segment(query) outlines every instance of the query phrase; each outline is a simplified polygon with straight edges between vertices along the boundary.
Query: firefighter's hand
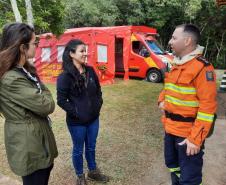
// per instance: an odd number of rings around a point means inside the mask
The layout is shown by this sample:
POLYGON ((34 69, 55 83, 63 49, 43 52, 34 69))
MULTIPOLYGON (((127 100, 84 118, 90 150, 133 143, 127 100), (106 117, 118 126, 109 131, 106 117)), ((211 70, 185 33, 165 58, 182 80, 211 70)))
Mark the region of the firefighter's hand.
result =
POLYGON ((186 139, 180 143, 179 144, 179 145, 183 145, 186 144, 187 146, 186 152, 187 156, 198 154, 200 150, 200 147, 195 145, 196 144, 191 143, 188 139, 186 139))
POLYGON ((163 114, 164 112, 164 101, 163 101, 159 103, 159 108, 163 114))

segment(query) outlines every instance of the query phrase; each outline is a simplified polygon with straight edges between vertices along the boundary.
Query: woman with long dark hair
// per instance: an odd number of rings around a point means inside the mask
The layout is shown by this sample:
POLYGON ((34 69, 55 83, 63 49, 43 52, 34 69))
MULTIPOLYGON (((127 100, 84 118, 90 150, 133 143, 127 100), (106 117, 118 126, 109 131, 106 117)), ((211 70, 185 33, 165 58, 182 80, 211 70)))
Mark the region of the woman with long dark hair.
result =
POLYGON ((67 124, 73 143, 73 148, 72 157, 73 163, 77 176, 77 185, 86 185, 87 183, 83 170, 83 149, 85 144, 85 155, 87 162, 88 170, 88 179, 103 182, 109 181, 109 178, 101 173, 96 164, 95 156, 96 140, 98 135, 99 125, 99 115, 101 107, 103 102, 101 89, 98 78, 95 72, 92 67, 85 65, 87 55, 86 52, 85 44, 80 40, 75 39, 68 42, 65 48, 63 55, 63 73, 58 77, 57 84, 57 102, 60 107, 66 111, 66 120, 67 124))
POLYGON ((40 80, 33 65, 28 61, 34 57, 37 43, 34 29, 28 25, 23 23, 12 23, 4 26, 0 45, 0 113, 4 116, 5 120, 4 130, 6 151, 9 164, 14 173, 22 177, 23 185, 47 185, 48 183, 50 172, 53 167, 54 158, 57 157, 57 149, 53 133, 50 124, 50 120, 48 116, 50 114, 54 111, 55 105, 51 93, 40 80))

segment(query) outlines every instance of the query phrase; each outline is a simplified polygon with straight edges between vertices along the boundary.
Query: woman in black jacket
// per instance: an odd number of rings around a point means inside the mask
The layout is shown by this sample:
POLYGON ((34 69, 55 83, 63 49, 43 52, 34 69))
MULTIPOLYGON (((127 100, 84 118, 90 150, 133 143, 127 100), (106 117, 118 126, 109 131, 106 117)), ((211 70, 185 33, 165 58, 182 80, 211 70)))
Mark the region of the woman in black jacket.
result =
POLYGON ((73 163, 77 176, 77 185, 87 184, 83 170, 83 148, 85 143, 85 156, 87 161, 87 165, 89 169, 88 175, 88 179, 93 180, 104 182, 109 181, 109 178, 101 173, 97 167, 95 159, 95 155, 96 139, 98 135, 99 125, 99 115, 101 107, 103 102, 101 89, 98 78, 93 68, 85 65, 87 55, 86 52, 85 44, 80 40, 75 39, 68 42, 65 48, 63 55, 63 71, 58 78, 57 83, 57 103, 62 109, 66 111, 66 120, 67 124, 73 143, 73 148, 72 157, 73 163))

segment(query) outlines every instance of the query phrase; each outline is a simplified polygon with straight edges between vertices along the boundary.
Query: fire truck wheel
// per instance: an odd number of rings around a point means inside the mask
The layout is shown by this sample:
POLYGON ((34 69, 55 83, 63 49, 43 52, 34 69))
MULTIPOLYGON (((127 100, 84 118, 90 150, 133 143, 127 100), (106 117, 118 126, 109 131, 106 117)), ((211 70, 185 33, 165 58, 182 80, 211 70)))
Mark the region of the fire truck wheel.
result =
POLYGON ((147 81, 155 83, 159 83, 162 79, 162 76, 160 71, 156 69, 152 69, 148 71, 147 76, 147 81))

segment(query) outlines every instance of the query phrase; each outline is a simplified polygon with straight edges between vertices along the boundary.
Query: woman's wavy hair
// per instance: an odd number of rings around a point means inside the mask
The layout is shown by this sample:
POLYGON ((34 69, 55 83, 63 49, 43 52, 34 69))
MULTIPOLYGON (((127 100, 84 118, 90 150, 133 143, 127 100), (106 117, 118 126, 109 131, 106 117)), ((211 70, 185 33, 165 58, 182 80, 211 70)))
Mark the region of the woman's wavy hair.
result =
POLYGON ((77 88, 79 91, 80 94, 83 88, 84 88, 85 80, 82 75, 81 76, 77 68, 74 66, 73 61, 70 55, 70 52, 75 53, 79 45, 84 45, 86 44, 82 41, 78 39, 73 39, 68 42, 63 53, 63 58, 62 56, 63 62, 62 66, 64 71, 68 73, 73 77, 74 81, 74 82, 73 86, 77 88))
MULTIPOLYGON (((20 48, 22 44, 24 45, 25 49, 29 49, 29 44, 28 44, 32 38, 33 32, 34 34, 34 29, 30 26, 24 23, 10 23, 12 24, 8 24, 3 27, 3 30, 0 43, 0 78, 9 70, 17 66, 21 58, 22 54, 20 48)), ((29 72, 37 74, 36 73, 35 68, 27 61, 26 62, 24 66, 29 72)))

